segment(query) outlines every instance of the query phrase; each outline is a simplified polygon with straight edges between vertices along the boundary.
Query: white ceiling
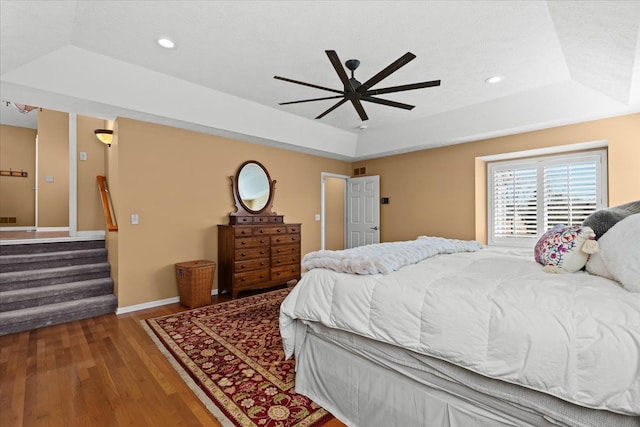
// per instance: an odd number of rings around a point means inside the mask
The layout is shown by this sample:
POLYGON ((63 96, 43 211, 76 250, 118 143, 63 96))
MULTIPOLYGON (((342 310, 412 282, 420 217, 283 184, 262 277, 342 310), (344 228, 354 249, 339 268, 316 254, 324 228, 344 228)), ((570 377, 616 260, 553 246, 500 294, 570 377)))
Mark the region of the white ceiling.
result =
MULTIPOLYGON (((128 117, 348 160, 363 159, 640 111, 640 1, 627 1, 156 1, 1 1, 0 64, 2 99, 109 119, 128 117), (280 106, 280 102, 333 95, 329 92, 272 79, 276 75, 341 90, 341 84, 324 51, 335 49, 343 62, 353 57, 362 61, 355 78, 363 82, 410 50, 418 57, 376 86, 383 87, 440 79, 442 86, 379 96, 417 106, 410 111, 363 102, 369 118, 366 130, 358 130, 361 120, 348 102, 319 120, 312 119, 333 104, 335 100, 280 106), (161 49, 154 41, 161 36, 171 37, 178 46, 173 50, 161 49), (501 83, 490 85, 483 81, 494 74, 505 77, 501 83)), ((6 108, 0 109, 4 123, 6 108)))

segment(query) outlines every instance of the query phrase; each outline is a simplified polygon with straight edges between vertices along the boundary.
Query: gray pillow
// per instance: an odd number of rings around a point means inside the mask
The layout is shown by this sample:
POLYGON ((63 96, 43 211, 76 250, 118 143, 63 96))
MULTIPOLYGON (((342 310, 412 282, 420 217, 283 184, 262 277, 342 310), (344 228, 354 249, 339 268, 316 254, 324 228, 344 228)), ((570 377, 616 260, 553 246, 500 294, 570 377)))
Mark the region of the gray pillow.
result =
POLYGON ((633 214, 640 213, 640 200, 618 206, 596 211, 590 215, 583 221, 582 225, 590 227, 595 233, 595 239, 597 240, 610 228, 618 222, 627 217, 633 214))

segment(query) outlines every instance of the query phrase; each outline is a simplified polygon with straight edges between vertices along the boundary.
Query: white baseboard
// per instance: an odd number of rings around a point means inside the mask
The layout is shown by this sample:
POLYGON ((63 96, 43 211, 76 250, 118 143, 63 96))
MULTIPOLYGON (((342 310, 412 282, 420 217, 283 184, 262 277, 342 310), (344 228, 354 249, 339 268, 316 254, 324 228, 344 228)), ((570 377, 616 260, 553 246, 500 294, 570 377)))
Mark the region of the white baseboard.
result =
MULTIPOLYGON (((119 315, 132 312, 161 306, 180 302, 180 297, 172 297, 166 299, 153 301, 124 307, 119 307, 116 311, 116 315, 119 315)), ((212 296, 218 294, 218 289, 213 289, 211 293, 212 296)))
POLYGON ((0 231, 27 231, 32 232, 37 230, 34 226, 18 226, 16 227, 0 227, 0 231))
POLYGON ((58 232, 69 231, 69 227, 37 227, 36 231, 43 232, 58 232))
POLYGON ((86 231, 77 231, 76 234, 77 237, 86 238, 95 238, 96 240, 105 238, 106 234, 104 230, 90 230, 86 231))

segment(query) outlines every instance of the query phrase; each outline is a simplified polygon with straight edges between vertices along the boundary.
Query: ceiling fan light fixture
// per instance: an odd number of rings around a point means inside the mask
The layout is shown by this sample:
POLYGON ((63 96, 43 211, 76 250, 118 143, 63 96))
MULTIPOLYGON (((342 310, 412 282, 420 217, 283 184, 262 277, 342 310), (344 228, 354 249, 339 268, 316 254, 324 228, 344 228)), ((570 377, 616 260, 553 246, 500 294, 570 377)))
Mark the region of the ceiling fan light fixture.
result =
POLYGON ((110 147, 113 140, 113 131, 108 129, 96 129, 94 132, 98 141, 110 147))
POLYGON ((281 105, 296 104, 331 99, 340 99, 335 104, 314 118, 319 120, 348 101, 352 104, 362 121, 368 120, 368 116, 362 105, 362 101, 408 110, 412 109, 416 106, 375 97, 378 95, 431 87, 440 86, 441 81, 437 80, 403 85, 372 89, 378 83, 417 57, 413 53, 408 52, 363 83, 355 79, 354 72, 361 63, 356 59, 350 59, 345 62, 345 67, 351 71, 351 78, 349 78, 336 52, 332 50, 324 50, 327 55, 343 86, 342 90, 335 89, 278 76, 274 76, 275 79, 323 90, 339 94, 331 96, 278 103, 281 105))
POLYGON ((503 79, 503 77, 502 76, 494 75, 496 76, 491 76, 485 79, 485 83, 489 84, 493 84, 501 82, 503 79))
POLYGON ((165 37, 162 37, 157 40, 157 44, 162 47, 167 49, 171 49, 175 48, 175 42, 169 38, 165 37))

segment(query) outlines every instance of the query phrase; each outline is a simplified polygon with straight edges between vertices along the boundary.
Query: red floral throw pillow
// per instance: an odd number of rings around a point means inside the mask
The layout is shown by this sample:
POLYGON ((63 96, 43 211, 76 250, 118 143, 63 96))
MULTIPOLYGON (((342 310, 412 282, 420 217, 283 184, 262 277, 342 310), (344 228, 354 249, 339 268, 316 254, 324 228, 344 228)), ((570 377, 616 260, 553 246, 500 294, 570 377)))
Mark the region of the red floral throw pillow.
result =
POLYGON ((590 253, 594 253, 598 251, 598 245, 595 239, 595 234, 590 227, 576 226, 567 226, 559 224, 549 230, 540 238, 535 247, 534 253, 536 262, 545 266, 544 271, 554 273, 571 273, 580 270, 586 263, 590 253))

